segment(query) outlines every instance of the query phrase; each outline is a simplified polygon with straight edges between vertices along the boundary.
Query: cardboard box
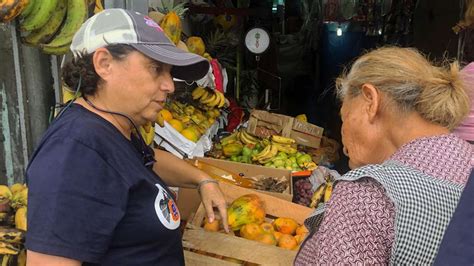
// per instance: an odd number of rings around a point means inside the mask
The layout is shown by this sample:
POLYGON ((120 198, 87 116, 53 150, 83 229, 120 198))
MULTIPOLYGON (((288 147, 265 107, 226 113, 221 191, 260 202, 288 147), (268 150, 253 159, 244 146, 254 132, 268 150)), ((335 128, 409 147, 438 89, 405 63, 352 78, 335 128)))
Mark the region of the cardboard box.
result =
MULTIPOLYGON (((193 158, 223 169, 238 175, 250 177, 258 176, 262 177, 284 177, 289 181, 289 185, 286 191, 282 193, 263 191, 258 191, 291 202, 293 197, 293 187, 291 174, 290 170, 272 168, 256 165, 247 164, 211 158, 203 157, 201 158, 193 158)), ((183 220, 187 220, 192 212, 197 209, 200 203, 200 197, 195 189, 189 189, 179 188, 177 203, 181 216, 183 220)))
POLYGON ((315 125, 297 120, 295 118, 279 114, 270 113, 266 111, 258 110, 252 110, 248 123, 247 131, 252 134, 261 137, 268 137, 274 134, 295 139, 298 144, 315 148, 319 147, 324 129, 315 125))
POLYGON ((182 135, 168 123, 166 121, 164 127, 155 126, 155 137, 154 139, 157 144, 172 153, 176 156, 180 158, 184 158, 183 154, 184 155, 189 158, 197 156, 201 157, 205 155, 203 154, 208 151, 212 148, 212 139, 216 134, 220 125, 217 121, 209 128, 207 130, 196 143, 193 142, 187 139, 182 135))
MULTIPOLYGON (((204 207, 200 205, 192 219, 188 222, 183 235, 183 246, 185 250, 185 259, 187 265, 238 265, 221 259, 219 259, 224 257, 236 259, 254 265, 293 265, 293 261, 297 254, 297 250, 288 250, 278 247, 218 232, 210 232, 206 231, 201 228, 205 215, 204 207)), ((251 193, 256 194, 265 202, 265 208, 267 216, 267 221, 271 221, 275 217, 289 217, 295 219, 300 225, 314 210, 288 201, 255 191, 235 186, 227 183, 222 183, 221 188, 228 204, 243 195, 251 193)))

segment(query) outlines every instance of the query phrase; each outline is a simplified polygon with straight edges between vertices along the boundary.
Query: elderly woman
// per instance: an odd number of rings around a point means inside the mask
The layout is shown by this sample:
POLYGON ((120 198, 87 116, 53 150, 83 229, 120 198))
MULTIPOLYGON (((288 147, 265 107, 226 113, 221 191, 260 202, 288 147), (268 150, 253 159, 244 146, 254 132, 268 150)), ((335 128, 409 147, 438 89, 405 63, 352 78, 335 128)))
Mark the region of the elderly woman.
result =
POLYGON ((167 186, 198 188, 210 221, 214 219, 213 207, 217 207, 226 223, 226 205, 219 187, 211 177, 170 154, 159 150, 152 151, 137 132, 137 127, 155 120, 169 94, 174 92, 173 76, 185 80, 196 80, 205 75, 210 67, 208 61, 201 57, 178 49, 165 35, 162 29, 151 19, 138 13, 119 9, 108 9, 87 20, 73 38, 71 49, 76 59, 64 68, 63 75, 65 83, 81 92, 82 96, 66 107, 46 132, 31 160, 27 170, 29 191, 28 228, 26 241, 28 265, 184 265, 180 228, 180 215, 171 192, 167 186))
POLYGON ((447 67, 435 67, 415 49, 403 48, 380 48, 361 56, 353 65, 350 71, 337 80, 338 95, 342 101, 341 115, 342 121, 342 141, 352 170, 338 180, 323 217, 323 208, 317 209, 307 223, 315 230, 304 243, 295 261, 296 265, 355 264, 381 264, 426 265, 432 263, 436 255, 440 242, 474 164, 472 146, 450 132, 469 111, 469 99, 459 75, 458 65, 454 63, 447 67))

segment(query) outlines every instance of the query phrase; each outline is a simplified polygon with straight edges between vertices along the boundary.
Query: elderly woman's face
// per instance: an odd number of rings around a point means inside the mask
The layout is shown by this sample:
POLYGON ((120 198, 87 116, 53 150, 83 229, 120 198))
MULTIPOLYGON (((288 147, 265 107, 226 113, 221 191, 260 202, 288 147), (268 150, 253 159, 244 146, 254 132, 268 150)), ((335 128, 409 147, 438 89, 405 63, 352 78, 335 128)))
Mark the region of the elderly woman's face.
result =
POLYGON ((114 67, 113 76, 107 80, 107 87, 110 87, 114 97, 112 98, 116 106, 120 106, 123 111, 131 116, 139 124, 143 124, 147 121, 155 121, 158 113, 163 107, 168 94, 174 92, 174 84, 170 73, 171 66, 153 60, 134 50, 122 61, 114 60, 114 67))
POLYGON ((363 96, 359 95, 351 99, 347 97, 344 99, 341 110, 342 127, 341 130, 342 141, 344 148, 344 152, 349 158, 349 167, 353 169, 367 164, 379 162, 379 152, 382 147, 378 147, 378 136, 373 124, 369 123, 367 113, 368 103, 364 100, 363 96))

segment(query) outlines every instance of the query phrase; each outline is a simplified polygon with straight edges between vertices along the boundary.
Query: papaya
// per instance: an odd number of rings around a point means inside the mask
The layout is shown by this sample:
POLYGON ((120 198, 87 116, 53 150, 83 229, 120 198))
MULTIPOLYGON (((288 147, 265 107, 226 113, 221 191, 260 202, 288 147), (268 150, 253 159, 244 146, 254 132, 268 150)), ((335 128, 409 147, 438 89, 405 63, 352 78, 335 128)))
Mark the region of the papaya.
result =
POLYGON ((188 38, 186 42, 187 47, 190 52, 203 56, 205 52, 205 45, 202 39, 202 38, 196 36, 192 36, 188 38))
POLYGON ((234 155, 240 155, 243 149, 243 145, 237 142, 233 142, 235 143, 230 143, 226 145, 223 145, 222 149, 223 153, 226 157, 230 157, 234 155))
POLYGON ((182 29, 181 21, 179 17, 176 12, 172 11, 171 11, 165 15, 161 21, 160 25, 163 30, 167 36, 176 46, 179 42, 181 37, 182 29))
POLYGON ((246 224, 254 223, 259 224, 263 223, 266 215, 264 202, 255 194, 248 194, 240 197, 233 201, 228 209, 228 223, 230 227, 233 231, 239 230, 246 224))
POLYGON ((257 239, 260 236, 264 234, 264 232, 263 230, 258 224, 254 223, 250 223, 242 226, 240 230, 240 236, 246 239, 253 240, 257 239))
POLYGON ((298 223, 294 220, 290 218, 289 218, 279 217, 281 218, 277 218, 273 223, 273 225, 275 230, 284 234, 294 235, 298 227, 298 223))

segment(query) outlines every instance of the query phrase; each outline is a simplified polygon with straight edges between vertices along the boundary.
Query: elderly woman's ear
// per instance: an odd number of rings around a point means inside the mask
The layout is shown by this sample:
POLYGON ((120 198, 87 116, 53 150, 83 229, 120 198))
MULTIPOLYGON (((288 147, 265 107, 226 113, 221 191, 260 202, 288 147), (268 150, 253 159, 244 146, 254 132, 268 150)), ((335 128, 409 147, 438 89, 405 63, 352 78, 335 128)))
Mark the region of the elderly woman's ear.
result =
POLYGON ((380 110, 381 102, 381 92, 374 86, 370 84, 367 83, 362 85, 361 91, 361 95, 364 103, 364 111, 367 115, 370 123, 374 122, 375 118, 379 114, 380 110))

